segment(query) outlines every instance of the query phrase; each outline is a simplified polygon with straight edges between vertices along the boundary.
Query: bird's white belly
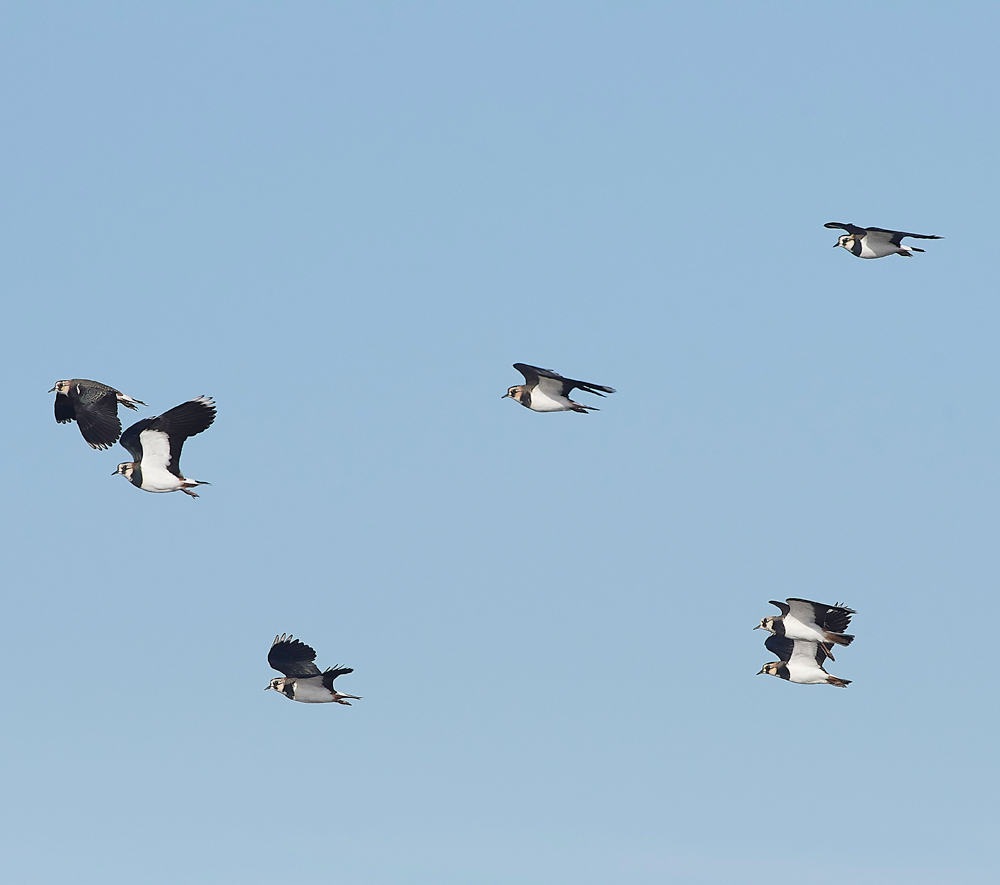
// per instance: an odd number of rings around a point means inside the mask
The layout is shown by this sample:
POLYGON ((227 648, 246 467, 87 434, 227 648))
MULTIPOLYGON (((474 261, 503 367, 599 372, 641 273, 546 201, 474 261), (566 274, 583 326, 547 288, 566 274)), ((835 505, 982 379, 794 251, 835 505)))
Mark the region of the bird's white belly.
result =
POLYGON ((817 642, 826 642, 825 635, 819 629, 807 625, 790 616, 786 616, 783 620, 786 638, 796 640, 803 640, 817 642))
POLYGON ((535 411, 544 412, 560 411, 572 409, 572 405, 566 397, 558 396, 551 396, 541 391, 540 386, 531 391, 531 403, 530 408, 535 411))
POLYGON ((141 488, 146 491, 157 493, 173 492, 182 488, 182 481, 168 470, 162 468, 142 465, 142 483, 141 488))
POLYGON ((862 244, 860 257, 868 259, 878 258, 893 254, 899 251, 892 245, 884 242, 876 243, 874 248, 865 240, 862 244))
POLYGON ((333 697, 329 691, 323 686, 321 682, 317 683, 310 681, 303 681, 299 680, 296 684, 295 697, 296 701, 307 703, 323 703, 332 702, 333 697))
POLYGON ((788 672, 790 677, 790 681, 801 684, 818 684, 825 683, 827 679, 827 674, 818 667, 805 664, 795 663, 790 662, 787 666, 788 672))

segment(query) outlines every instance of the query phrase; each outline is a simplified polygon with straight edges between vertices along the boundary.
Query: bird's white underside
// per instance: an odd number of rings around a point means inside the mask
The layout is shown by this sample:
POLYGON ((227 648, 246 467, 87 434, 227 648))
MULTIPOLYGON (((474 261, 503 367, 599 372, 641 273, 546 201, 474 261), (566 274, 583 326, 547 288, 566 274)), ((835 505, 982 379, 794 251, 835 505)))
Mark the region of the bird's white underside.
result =
POLYGON ((562 393, 563 387, 563 381, 544 377, 540 377, 538 383, 531 392, 531 409, 537 411, 559 411, 572 409, 573 403, 562 393))
POLYGON ((789 661, 785 662, 791 682, 805 684, 811 684, 826 683, 828 675, 816 662, 817 645, 813 642, 807 641, 795 641, 789 661))
POLYGON ((784 633, 785 638, 793 640, 800 640, 812 642, 826 642, 825 632, 813 625, 802 623, 790 615, 784 617, 783 621, 784 633))
POLYGON ((322 676, 306 678, 297 678, 296 680, 294 700, 306 703, 323 703, 332 702, 334 698, 330 691, 323 686, 322 676))
POLYGON ((909 250, 904 247, 897 247, 891 241, 893 233, 870 232, 861 239, 862 248, 860 257, 869 259, 883 257, 909 250))
POLYGON ((789 605, 789 613, 783 618, 784 634, 786 638, 803 640, 816 642, 825 641, 825 632, 818 627, 815 620, 815 611, 812 605, 790 600, 789 605))
POLYGON ((179 490, 184 486, 183 482, 166 468, 171 463, 169 436, 165 433, 157 430, 143 430, 139 436, 142 453, 140 465, 142 476, 142 489, 151 492, 170 492, 179 490))

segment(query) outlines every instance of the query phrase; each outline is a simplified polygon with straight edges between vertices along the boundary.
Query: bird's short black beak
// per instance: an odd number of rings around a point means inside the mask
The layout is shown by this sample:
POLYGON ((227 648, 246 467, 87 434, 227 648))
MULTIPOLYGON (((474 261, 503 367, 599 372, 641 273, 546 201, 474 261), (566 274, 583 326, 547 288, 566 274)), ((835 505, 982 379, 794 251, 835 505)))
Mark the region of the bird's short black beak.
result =
POLYGON ((761 627, 760 623, 753 628, 753 630, 760 629, 761 627))
POLYGON ((500 398, 508 398, 511 396, 509 395, 511 394, 507 393, 500 398))
POLYGON ((763 667, 756 675, 761 675, 765 673, 765 669, 763 667))
POLYGON ((834 244, 833 243, 833 248, 837 248, 840 244, 839 242, 834 244))
POLYGON ((54 386, 53 388, 48 391, 48 393, 50 393, 55 392, 57 388, 54 386))
POLYGON ((274 687, 269 684, 270 685, 266 686, 264 690, 269 690, 273 688, 274 687))

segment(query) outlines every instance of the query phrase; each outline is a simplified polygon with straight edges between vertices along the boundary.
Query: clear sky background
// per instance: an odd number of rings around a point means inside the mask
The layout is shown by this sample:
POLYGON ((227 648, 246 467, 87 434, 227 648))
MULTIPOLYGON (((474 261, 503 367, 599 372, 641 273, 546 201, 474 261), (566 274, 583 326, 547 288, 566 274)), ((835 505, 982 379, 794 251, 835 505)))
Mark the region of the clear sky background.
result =
POLYGON ((676 883, 994 883, 999 722, 992 631, 998 612, 1000 310, 997 297, 998 7, 995 3, 249 3, 241 3, 6 3, 0 33, 3 436, 2 869, 18 885, 330 882, 340 885, 580 885, 676 883), (150 404, 127 423, 204 393, 218 400, 218 421, 184 448, 184 473, 211 482, 199 500, 142 493, 111 473, 126 451, 92 452, 74 427, 54 424, 50 386, 70 376, 100 379, 150 404), (753 625, 787 595, 851 604, 857 641, 828 670, 855 682, 845 691, 754 676, 770 657, 753 625), (355 667, 337 686, 365 698, 351 707, 298 705, 270 692, 266 653, 276 632, 292 632, 318 649, 320 664, 355 667), (618 389, 594 414, 535 414, 502 399, 520 360, 618 389), (944 235, 912 259, 859 260, 833 246, 832 220, 944 235))

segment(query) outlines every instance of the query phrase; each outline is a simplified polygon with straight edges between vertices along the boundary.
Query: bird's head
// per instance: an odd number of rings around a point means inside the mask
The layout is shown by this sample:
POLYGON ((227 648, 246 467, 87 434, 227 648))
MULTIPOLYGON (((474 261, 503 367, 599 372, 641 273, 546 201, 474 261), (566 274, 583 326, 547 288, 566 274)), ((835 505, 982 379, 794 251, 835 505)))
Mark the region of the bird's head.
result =
POLYGON ((837 243, 834 244, 833 248, 841 247, 846 249, 849 251, 853 248, 855 240, 854 235, 846 234, 839 237, 837 243))
POLYGON ((131 481, 134 469, 134 462, 124 462, 119 464, 116 470, 112 475, 121 475, 125 477, 130 481, 131 481))
POLYGON ((271 680, 269 684, 264 690, 273 690, 280 691, 283 687, 284 683, 284 679, 279 677, 271 680))
POLYGON ((70 380, 59 380, 49 392, 49 393, 56 392, 64 395, 68 393, 70 386, 70 380))
POLYGON ((753 628, 754 630, 759 629, 764 629, 772 633, 774 632, 774 624, 775 618, 771 617, 764 617, 757 626, 753 628))
POLYGON ((521 393, 523 389, 523 385, 516 385, 509 388, 507 392, 502 398, 512 398, 519 401, 521 393))
POLYGON ((765 664, 762 668, 756 675, 761 675, 763 674, 777 676, 782 662, 770 662, 765 664))

